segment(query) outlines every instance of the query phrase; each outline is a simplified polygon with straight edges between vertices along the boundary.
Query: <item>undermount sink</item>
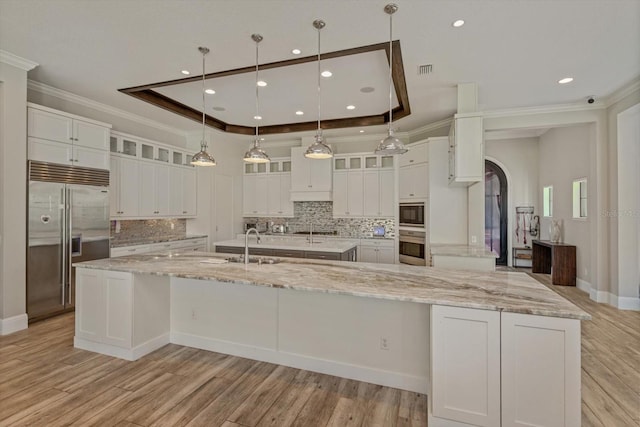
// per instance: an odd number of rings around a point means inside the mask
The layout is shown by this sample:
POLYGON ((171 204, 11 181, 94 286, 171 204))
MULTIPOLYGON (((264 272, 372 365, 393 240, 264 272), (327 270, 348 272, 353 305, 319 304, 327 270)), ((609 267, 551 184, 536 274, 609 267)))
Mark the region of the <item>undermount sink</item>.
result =
MULTIPOLYGON (((281 262, 281 260, 277 258, 261 257, 253 257, 249 256, 249 263, 268 264, 276 264, 281 262)), ((245 263, 244 256, 233 257, 227 258, 227 261, 234 263, 245 263)))

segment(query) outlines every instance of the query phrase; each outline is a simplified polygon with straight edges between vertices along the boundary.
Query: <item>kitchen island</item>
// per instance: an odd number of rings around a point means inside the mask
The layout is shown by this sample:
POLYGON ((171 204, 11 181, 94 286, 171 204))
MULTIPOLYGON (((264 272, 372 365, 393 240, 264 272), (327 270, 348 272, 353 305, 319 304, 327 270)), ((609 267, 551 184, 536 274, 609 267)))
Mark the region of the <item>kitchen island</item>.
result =
POLYGON ((429 425, 515 425, 522 423, 545 425, 580 425, 580 320, 589 319, 589 315, 525 274, 464 272, 411 266, 287 259, 278 264, 226 264, 223 255, 174 253, 106 259, 77 264, 78 282, 75 347, 134 360, 170 342, 429 394, 429 425))
MULTIPOLYGON (((312 236, 306 238, 296 237, 287 239, 279 238, 262 237, 259 243, 254 236, 250 236, 248 246, 250 255, 285 257, 328 260, 343 261, 357 261, 357 247, 359 242, 354 240, 322 239, 312 236)), ((222 253, 244 254, 245 243, 244 238, 232 240, 215 242, 215 252, 222 253)))

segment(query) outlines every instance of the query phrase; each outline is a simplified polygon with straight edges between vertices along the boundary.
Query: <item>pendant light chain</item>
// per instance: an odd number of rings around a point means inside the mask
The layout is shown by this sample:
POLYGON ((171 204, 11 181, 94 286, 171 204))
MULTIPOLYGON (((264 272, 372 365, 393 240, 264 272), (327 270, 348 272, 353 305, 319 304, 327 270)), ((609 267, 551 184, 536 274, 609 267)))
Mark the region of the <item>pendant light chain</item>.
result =
POLYGON ((318 50, 317 54, 318 60, 317 69, 318 67, 317 78, 318 106, 318 134, 321 134, 322 130, 321 129, 321 74, 321 66, 320 62, 321 58, 320 51, 321 53, 321 39, 320 32, 322 27, 318 25, 317 27, 318 35, 318 50))
POLYGON ((393 28, 392 24, 393 14, 389 14, 390 21, 389 54, 389 65, 390 63, 389 70, 389 123, 388 128, 390 132, 392 128, 392 84, 393 80, 392 79, 393 57, 392 28, 393 28))
POLYGON ((256 118, 255 116, 256 123, 256 127, 255 132, 256 140, 255 144, 257 145, 258 136, 259 130, 259 126, 257 117, 259 117, 259 88, 258 84, 259 78, 259 39, 254 39, 256 42, 256 80, 255 84, 256 98, 256 118))
POLYGON ((202 131, 201 150, 205 152, 206 147, 205 138, 205 108, 206 104, 205 97, 205 56, 208 52, 208 48, 207 51, 202 50, 203 55, 202 56, 202 104, 203 108, 202 113, 202 131))

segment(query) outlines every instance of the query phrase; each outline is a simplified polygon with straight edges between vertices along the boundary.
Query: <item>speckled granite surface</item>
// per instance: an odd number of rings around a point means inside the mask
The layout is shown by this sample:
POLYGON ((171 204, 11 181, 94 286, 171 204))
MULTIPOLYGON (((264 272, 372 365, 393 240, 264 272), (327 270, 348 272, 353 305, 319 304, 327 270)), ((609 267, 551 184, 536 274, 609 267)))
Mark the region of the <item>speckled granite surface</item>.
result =
POLYGON ((432 255, 465 257, 497 258, 498 258, 498 255, 482 246, 455 245, 453 244, 431 244, 430 249, 432 255))
POLYGON ((181 236, 155 236, 137 237, 133 237, 129 239, 124 240, 122 239, 115 242, 113 240, 111 243, 111 248, 130 246, 149 244, 156 243, 168 242, 201 238, 206 238, 206 235, 186 235, 181 236))
POLYGON ((501 272, 487 273, 448 270, 402 265, 378 264, 286 259, 278 264, 251 264, 247 266, 235 263, 215 264, 205 263, 212 258, 225 258, 225 255, 206 253, 175 253, 162 255, 137 255, 73 264, 78 267, 187 278, 309 291, 432 304, 588 320, 590 315, 524 273, 501 272))

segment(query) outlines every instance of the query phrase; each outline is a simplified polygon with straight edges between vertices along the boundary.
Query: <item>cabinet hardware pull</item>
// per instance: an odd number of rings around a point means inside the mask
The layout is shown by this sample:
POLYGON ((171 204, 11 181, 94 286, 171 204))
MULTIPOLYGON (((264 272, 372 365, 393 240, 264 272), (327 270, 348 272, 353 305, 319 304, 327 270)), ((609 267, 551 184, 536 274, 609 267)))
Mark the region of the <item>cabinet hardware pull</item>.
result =
POLYGON ((414 193, 410 193, 410 196, 414 196, 414 193))
POLYGON ((188 212, 186 211, 181 212, 184 214, 185 214, 188 212))
POLYGON ((412 159, 408 161, 411 163, 415 161, 412 159))

